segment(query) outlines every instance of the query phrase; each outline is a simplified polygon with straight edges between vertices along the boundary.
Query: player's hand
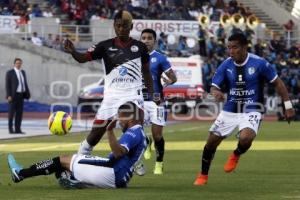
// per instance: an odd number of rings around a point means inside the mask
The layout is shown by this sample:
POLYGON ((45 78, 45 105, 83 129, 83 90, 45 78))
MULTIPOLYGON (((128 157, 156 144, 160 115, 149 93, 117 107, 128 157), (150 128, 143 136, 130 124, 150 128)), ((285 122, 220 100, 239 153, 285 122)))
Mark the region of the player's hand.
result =
POLYGON ((293 120, 293 119, 295 115, 295 110, 293 108, 285 110, 285 117, 288 123, 290 124, 290 121, 293 120))
POLYGON ((115 119, 111 121, 106 128, 107 131, 111 131, 116 127, 117 119, 115 119))
POLYGON ((225 96, 224 95, 221 91, 217 90, 213 90, 212 92, 211 90, 211 94, 217 102, 223 102, 225 100, 225 96))
POLYGON ((64 51, 68 53, 72 53, 75 49, 74 44, 69 39, 65 39, 63 42, 64 51))
POLYGON ((12 97, 10 96, 9 97, 8 95, 7 100, 9 104, 12 100, 12 97))

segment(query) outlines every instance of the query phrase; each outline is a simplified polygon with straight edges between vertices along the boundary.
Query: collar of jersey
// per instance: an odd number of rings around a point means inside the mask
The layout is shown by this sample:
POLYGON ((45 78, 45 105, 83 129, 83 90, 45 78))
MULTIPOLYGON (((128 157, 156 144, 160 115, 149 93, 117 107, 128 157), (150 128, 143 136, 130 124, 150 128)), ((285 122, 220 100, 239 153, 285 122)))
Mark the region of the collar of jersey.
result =
POLYGON ((155 52, 157 51, 153 50, 148 54, 151 55, 155 52))
POLYGON ((132 42, 132 38, 130 37, 128 41, 126 43, 122 42, 119 38, 116 37, 114 40, 115 47, 116 46, 120 48, 124 48, 128 47, 131 43, 132 42))
POLYGON ((137 124, 133 126, 127 129, 136 129, 141 127, 141 125, 139 124, 137 124))
POLYGON ((243 66, 248 62, 249 58, 249 53, 247 53, 247 56, 245 60, 242 64, 237 64, 234 60, 234 64, 237 66, 243 66))

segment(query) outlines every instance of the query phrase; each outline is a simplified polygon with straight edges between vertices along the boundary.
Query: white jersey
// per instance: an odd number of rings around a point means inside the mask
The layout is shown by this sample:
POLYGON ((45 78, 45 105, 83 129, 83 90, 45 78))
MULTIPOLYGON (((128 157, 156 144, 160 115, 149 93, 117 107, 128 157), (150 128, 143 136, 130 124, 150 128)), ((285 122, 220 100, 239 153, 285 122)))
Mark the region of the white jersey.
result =
POLYGON ((149 55, 146 46, 141 42, 134 39, 130 39, 126 44, 121 42, 118 38, 113 38, 99 43, 96 45, 94 45, 88 50, 87 55, 90 60, 102 59, 105 67, 105 74, 106 72, 104 91, 104 98, 109 97, 120 97, 137 95, 141 95, 142 83, 142 70, 143 64, 149 63, 149 55))

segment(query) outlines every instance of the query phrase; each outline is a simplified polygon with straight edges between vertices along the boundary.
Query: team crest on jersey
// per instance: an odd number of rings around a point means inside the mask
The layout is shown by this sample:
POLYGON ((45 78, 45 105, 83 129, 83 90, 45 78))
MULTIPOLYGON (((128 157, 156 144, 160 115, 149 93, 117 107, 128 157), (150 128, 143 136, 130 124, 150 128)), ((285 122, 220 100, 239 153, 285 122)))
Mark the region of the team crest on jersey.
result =
POLYGON ((135 45, 132 45, 134 46, 131 46, 131 50, 132 52, 136 52, 140 49, 135 45))
POLYGON ((157 58, 153 57, 152 59, 151 57, 151 63, 153 63, 157 62, 157 58))
POLYGON ((249 69, 248 67, 248 74, 251 75, 255 73, 255 68, 254 67, 250 67, 249 69))
POLYGON ((127 68, 122 66, 121 67, 119 70, 119 74, 122 76, 125 76, 127 73, 127 68))

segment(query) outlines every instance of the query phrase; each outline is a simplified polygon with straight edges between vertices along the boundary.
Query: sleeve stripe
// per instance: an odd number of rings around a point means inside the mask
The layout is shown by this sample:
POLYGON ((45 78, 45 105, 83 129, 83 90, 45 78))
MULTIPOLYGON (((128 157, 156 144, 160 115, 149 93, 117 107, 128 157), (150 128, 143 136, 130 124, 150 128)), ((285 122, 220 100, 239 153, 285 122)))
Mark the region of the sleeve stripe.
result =
POLYGON ((214 86, 218 88, 219 89, 221 89, 219 86, 214 83, 212 83, 212 86, 214 86))
POLYGON ((277 75, 269 82, 271 83, 275 81, 278 77, 278 75, 277 75))
POLYGON ((171 70, 173 68, 171 68, 171 67, 167 69, 163 72, 165 73, 171 70))
POLYGON ((124 144, 119 144, 127 150, 127 152, 129 152, 129 150, 128 146, 124 144))

